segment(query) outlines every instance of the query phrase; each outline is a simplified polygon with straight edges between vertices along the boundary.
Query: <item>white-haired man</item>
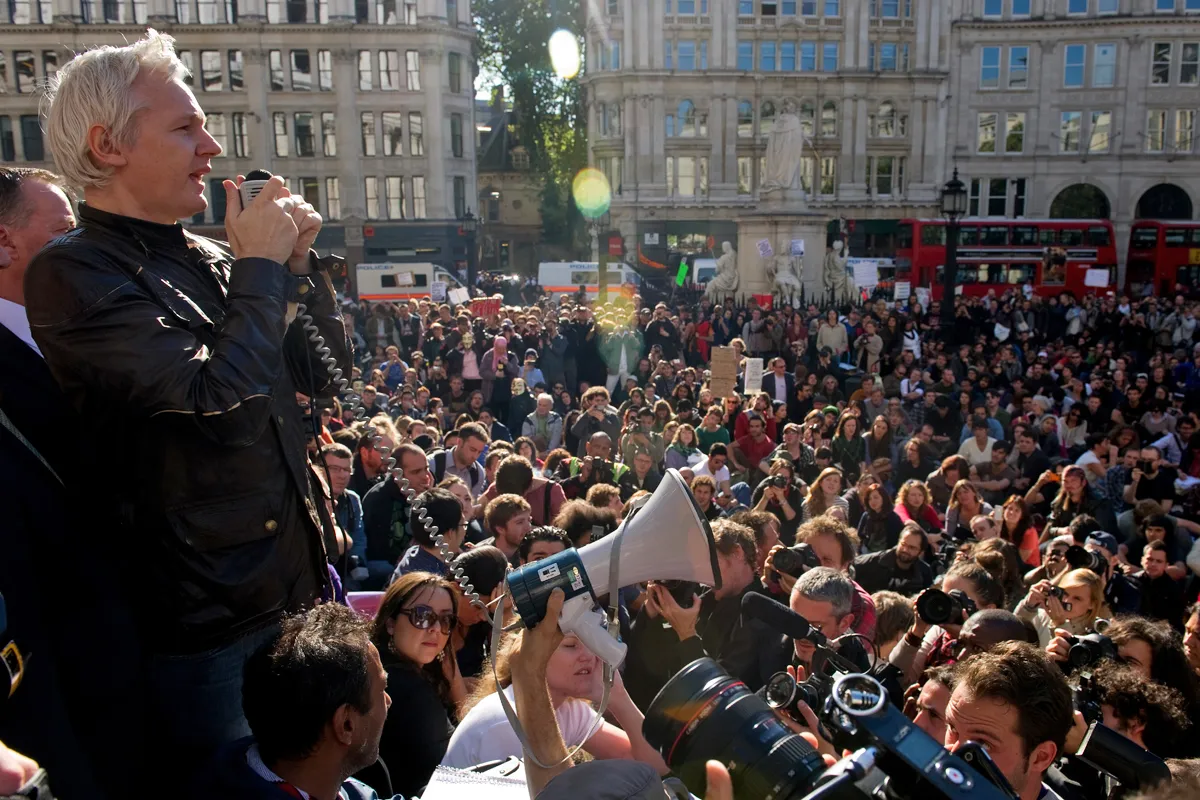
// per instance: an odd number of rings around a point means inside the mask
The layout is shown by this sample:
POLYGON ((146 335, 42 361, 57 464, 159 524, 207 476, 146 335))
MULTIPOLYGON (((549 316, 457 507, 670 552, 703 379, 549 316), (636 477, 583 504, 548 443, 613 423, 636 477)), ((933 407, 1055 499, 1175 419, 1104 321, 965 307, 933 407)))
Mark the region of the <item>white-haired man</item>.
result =
POLYGON ((563 421, 561 416, 553 410, 553 398, 548 393, 542 393, 537 398, 535 411, 527 415, 522 425, 521 435, 533 439, 540 453, 547 453, 561 446, 563 430, 563 421))
POLYGON ((289 322, 289 303, 303 302, 342 370, 350 373, 345 332, 328 278, 310 248, 322 222, 312 207, 291 197, 277 176, 243 209, 235 181, 225 181, 228 246, 187 233, 177 221, 205 210, 204 180, 221 148, 205 129, 205 116, 188 86, 171 38, 153 31, 126 47, 102 47, 79 55, 60 70, 50 89, 47 136, 57 167, 83 194, 76 231, 54 241, 33 260, 26 279, 26 299, 32 333, 55 377, 81 413, 80 449, 103 452, 92 473, 125 528, 110 539, 122 552, 129 585, 136 587, 149 664, 145 685, 152 716, 147 726, 160 750, 145 759, 179 782, 218 746, 248 734, 241 703, 242 668, 248 656, 277 632, 281 617, 330 596, 330 583, 297 394, 328 398, 334 387, 297 322, 289 322))

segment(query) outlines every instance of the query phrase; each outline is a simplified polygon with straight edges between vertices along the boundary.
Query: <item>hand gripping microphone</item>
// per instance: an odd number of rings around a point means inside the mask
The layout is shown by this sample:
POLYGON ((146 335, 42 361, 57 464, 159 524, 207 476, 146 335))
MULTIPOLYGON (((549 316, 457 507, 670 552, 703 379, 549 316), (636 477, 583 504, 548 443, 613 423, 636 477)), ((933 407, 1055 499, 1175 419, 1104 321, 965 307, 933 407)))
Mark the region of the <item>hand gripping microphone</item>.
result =
POLYGON ((248 173, 239 188, 240 196, 243 209, 247 207, 258 195, 272 176, 272 173, 263 169, 254 169, 248 173))

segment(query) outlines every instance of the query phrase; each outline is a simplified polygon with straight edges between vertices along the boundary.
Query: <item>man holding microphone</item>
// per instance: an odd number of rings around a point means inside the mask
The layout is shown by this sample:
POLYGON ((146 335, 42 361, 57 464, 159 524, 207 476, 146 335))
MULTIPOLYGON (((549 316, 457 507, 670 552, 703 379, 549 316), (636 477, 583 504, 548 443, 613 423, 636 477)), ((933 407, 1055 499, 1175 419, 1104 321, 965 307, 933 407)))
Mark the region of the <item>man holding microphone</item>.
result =
MULTIPOLYGON (((188 233, 177 222, 205 210, 204 181, 221 146, 205 131, 205 117, 188 86, 171 38, 151 30, 144 39, 123 47, 102 47, 81 54, 64 66, 51 86, 47 135, 57 168, 82 194, 78 228, 41 251, 28 270, 26 291, 31 330, 55 378, 82 416, 77 442, 102 499, 121 521, 117 530, 97 531, 119 555, 122 584, 130 589, 144 649, 148 736, 159 748, 143 760, 178 784, 220 745, 250 733, 241 710, 242 667, 250 654, 278 631, 280 618, 330 596, 327 560, 305 447, 305 420, 295 397, 330 398, 337 388, 294 314, 303 302, 341 370, 350 374, 348 344, 330 282, 310 248, 321 226, 321 217, 273 177, 244 209, 235 182, 225 181, 228 246, 188 233)), ((121 654, 94 653, 87 657, 119 658, 121 654)))

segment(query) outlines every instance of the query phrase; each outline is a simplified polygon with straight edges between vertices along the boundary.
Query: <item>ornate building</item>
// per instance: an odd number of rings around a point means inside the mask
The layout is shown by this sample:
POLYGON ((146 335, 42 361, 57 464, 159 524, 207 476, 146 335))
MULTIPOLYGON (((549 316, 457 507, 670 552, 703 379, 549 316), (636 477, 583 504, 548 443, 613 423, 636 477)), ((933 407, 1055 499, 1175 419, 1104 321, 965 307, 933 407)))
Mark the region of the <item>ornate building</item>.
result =
POLYGON ((192 75, 191 84, 208 118, 207 127, 225 151, 211 165, 208 212, 191 220, 192 226, 220 236, 225 207, 221 180, 261 167, 281 175, 328 219, 317 246, 345 254, 352 264, 361 261, 429 261, 465 270, 467 247, 457 220, 476 206, 473 33, 468 0, 148 0, 10 0, 0 14, 0 162, 50 167, 38 117, 41 86, 76 51, 98 44, 119 44, 138 37, 147 25, 171 34, 192 75))

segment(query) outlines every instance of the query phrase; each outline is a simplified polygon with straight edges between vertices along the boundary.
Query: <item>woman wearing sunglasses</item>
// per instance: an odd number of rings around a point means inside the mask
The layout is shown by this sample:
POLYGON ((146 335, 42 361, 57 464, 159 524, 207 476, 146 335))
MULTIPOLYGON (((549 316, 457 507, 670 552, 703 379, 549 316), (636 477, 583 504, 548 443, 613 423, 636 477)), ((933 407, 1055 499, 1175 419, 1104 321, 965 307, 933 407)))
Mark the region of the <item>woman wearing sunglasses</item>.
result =
MULTIPOLYGON (((465 684, 457 666, 450 636, 457 624, 458 588, 447 579, 427 572, 410 572, 396 579, 385 593, 373 625, 372 640, 379 652, 388 675, 387 691, 401 706, 386 719, 380 743, 380 759, 388 769, 393 791, 410 798, 420 793, 444 755, 458 719, 458 708, 466 696, 465 684)), ((382 786, 383 772, 377 764, 360 774, 362 780, 374 779, 370 785, 382 786)))

